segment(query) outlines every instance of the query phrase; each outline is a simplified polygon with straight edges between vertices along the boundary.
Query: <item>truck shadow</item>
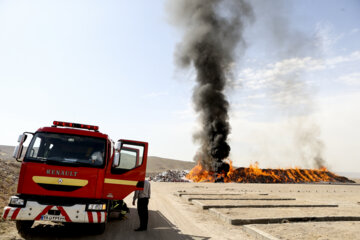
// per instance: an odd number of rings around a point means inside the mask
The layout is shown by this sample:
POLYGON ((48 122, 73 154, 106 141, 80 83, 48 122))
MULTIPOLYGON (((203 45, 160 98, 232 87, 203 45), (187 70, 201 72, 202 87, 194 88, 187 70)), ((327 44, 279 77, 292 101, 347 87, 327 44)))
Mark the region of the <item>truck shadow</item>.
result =
POLYGON ((129 240, 134 239, 154 240, 163 239, 187 240, 188 239, 201 239, 205 240, 210 238, 209 237, 188 235, 181 233, 179 229, 168 220, 161 212, 149 210, 149 216, 148 231, 137 232, 133 231, 139 226, 139 221, 136 208, 130 208, 130 213, 127 214, 125 219, 116 219, 112 218, 108 221, 105 232, 102 234, 98 235, 94 232, 91 224, 38 224, 32 227, 29 232, 24 238, 27 239, 37 239, 41 240, 50 239, 90 239, 94 240, 107 239, 125 239, 129 240))

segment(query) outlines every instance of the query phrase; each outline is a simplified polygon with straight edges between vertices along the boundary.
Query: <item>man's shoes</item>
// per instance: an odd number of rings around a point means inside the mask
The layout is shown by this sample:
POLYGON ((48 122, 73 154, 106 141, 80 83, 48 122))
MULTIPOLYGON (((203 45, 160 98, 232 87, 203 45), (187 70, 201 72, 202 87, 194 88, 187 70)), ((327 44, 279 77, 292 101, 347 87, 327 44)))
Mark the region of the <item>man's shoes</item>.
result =
POLYGON ((138 228, 133 231, 146 231, 148 229, 144 228, 138 228))

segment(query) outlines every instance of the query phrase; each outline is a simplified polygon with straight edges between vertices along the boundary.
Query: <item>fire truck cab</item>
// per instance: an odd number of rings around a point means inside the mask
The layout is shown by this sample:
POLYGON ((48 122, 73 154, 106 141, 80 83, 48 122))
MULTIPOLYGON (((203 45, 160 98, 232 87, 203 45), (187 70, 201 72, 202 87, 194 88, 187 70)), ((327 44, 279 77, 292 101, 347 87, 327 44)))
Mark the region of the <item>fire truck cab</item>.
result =
POLYGON ((52 126, 40 128, 34 133, 26 132, 18 137, 19 144, 14 150, 14 158, 22 162, 20 172, 17 191, 16 195, 10 198, 8 206, 5 207, 2 218, 9 220, 15 220, 18 231, 22 235, 26 234, 35 221, 46 221, 76 223, 89 223, 101 233, 105 230, 105 226, 108 217, 111 212, 114 201, 123 199, 135 190, 142 190, 145 178, 147 159, 148 143, 144 142, 120 139, 115 143, 105 134, 99 132, 99 127, 91 125, 54 121, 52 126), (23 145, 28 136, 33 136, 23 157, 22 156, 23 145))

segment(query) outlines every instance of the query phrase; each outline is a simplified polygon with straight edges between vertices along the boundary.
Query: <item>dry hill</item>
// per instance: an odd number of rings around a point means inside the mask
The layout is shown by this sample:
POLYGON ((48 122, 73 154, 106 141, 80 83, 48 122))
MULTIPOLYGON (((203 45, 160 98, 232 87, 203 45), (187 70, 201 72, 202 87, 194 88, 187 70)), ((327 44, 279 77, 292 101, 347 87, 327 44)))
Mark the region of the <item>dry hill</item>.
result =
POLYGON ((3 160, 12 160, 10 159, 15 160, 12 157, 13 152, 14 150, 14 146, 10 146, 0 145, 0 159, 3 160))
POLYGON ((153 156, 149 156, 148 158, 147 169, 147 176, 154 176, 155 174, 169 170, 191 170, 195 165, 195 163, 193 162, 182 161, 178 160, 163 158, 153 156))

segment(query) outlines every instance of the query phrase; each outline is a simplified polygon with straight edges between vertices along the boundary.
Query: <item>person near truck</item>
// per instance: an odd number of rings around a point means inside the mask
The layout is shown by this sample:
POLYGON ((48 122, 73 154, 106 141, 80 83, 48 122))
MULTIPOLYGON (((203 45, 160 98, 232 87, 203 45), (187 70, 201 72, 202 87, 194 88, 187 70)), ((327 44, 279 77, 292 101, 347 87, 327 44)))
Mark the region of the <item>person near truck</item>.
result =
POLYGON ((137 198, 137 207, 140 223, 140 227, 134 230, 137 231, 145 231, 147 230, 148 218, 148 205, 150 197, 151 192, 150 185, 149 181, 145 180, 144 183, 144 189, 142 190, 136 190, 134 194, 133 201, 133 205, 135 205, 135 202, 137 198))

